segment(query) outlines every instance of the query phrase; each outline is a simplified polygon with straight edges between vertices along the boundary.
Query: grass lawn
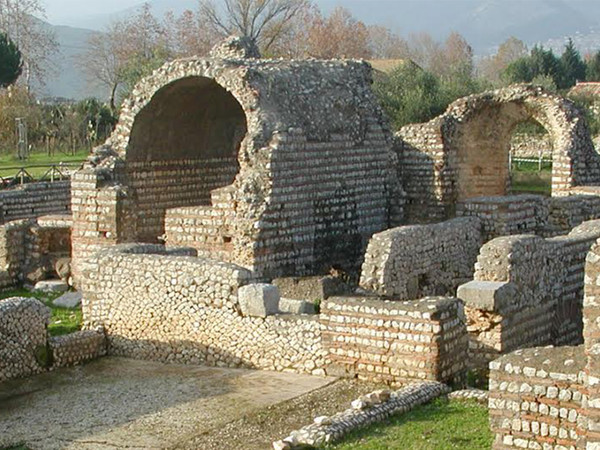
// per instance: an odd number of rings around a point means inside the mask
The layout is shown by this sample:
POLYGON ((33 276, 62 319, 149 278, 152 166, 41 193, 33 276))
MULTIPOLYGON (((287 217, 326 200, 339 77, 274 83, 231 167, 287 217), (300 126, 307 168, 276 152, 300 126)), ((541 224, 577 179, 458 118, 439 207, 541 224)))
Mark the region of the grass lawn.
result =
POLYGON ((537 163, 521 163, 518 166, 514 164, 511 173, 511 189, 513 194, 523 194, 525 193, 551 196, 551 166, 544 165, 542 172, 539 172, 537 163))
POLYGON ((487 407, 472 401, 449 400, 443 397, 435 400, 430 403, 416 408, 409 413, 394 417, 383 423, 376 424, 348 435, 342 442, 325 448, 329 450, 384 450, 388 449, 409 450, 444 450, 448 449, 487 450, 491 447, 493 436, 489 428, 487 407))
POLYGON ((48 156, 46 152, 38 153, 32 153, 28 159, 24 161, 18 159, 13 152, 0 155, 0 176, 7 177, 15 175, 17 171, 16 169, 7 169, 5 168, 23 167, 28 168, 27 171, 33 176, 38 177, 43 175, 48 169, 50 165, 62 163, 69 164, 77 163, 86 159, 90 152, 86 149, 78 151, 73 155, 57 152, 52 156, 48 156), (32 167, 30 166, 42 165, 47 167, 32 167))
POLYGON ((38 292, 33 292, 23 289, 16 289, 14 290, 0 292, 0 300, 12 297, 33 297, 38 299, 46 305, 51 308, 52 312, 51 321, 48 329, 51 336, 58 336, 68 334, 81 329, 82 315, 80 308, 73 309, 56 307, 51 302, 61 294, 53 294, 49 295, 38 292))

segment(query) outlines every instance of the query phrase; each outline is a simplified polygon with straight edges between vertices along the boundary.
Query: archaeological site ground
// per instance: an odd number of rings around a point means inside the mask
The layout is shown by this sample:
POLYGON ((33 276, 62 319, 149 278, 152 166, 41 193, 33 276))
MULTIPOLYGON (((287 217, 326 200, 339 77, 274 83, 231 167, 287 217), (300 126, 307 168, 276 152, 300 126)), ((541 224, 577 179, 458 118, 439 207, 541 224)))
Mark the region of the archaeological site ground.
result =
MULTIPOLYGON (((261 420, 272 421, 268 444, 277 449, 326 448, 362 428, 405 416, 421 404, 421 418, 448 407, 445 398, 478 401, 489 410, 490 441, 495 449, 600 449, 600 159, 583 116, 571 101, 537 87, 520 84, 459 99, 429 123, 408 125, 394 134, 371 89, 373 70, 367 62, 352 60, 264 60, 250 41, 231 37, 205 57, 171 61, 138 84, 124 105, 114 133, 68 181, 33 183, 0 192, 0 286, 17 294, 0 301, 0 448, 60 449, 157 448, 223 448, 233 424, 253 430, 261 420), (552 161, 551 196, 515 193, 509 168, 511 137, 517 125, 533 120, 545 128, 552 161), (303 420, 274 419, 263 411, 292 411, 303 420), (22 286, 46 291, 44 302, 27 295, 22 286)), ((254 431, 234 448, 262 448, 254 431)))

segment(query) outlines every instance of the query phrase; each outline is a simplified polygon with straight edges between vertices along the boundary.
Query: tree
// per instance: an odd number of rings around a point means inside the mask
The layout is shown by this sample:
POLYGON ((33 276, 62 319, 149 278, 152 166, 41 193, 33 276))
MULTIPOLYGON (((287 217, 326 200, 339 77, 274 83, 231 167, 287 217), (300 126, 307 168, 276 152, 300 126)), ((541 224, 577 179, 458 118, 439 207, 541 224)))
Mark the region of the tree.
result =
POLYGON ((309 56, 322 59, 343 58, 366 58, 370 57, 369 43, 369 35, 368 30, 365 24, 355 19, 348 10, 342 7, 336 7, 332 12, 329 17, 324 18, 319 12, 313 19, 308 32, 308 51, 309 56))
POLYGON ((105 87, 109 90, 110 106, 114 114, 116 110, 116 100, 119 95, 126 95, 140 78, 148 74, 167 60, 170 56, 168 49, 168 39, 163 25, 153 16, 150 5, 146 3, 139 9, 137 14, 131 18, 114 22, 106 28, 104 33, 93 34, 88 41, 88 50, 81 56, 80 64, 91 82, 105 87))
POLYGON ((501 81, 501 75, 507 68, 510 64, 521 58, 526 57, 528 53, 527 48, 524 42, 514 37, 510 37, 500 45, 496 54, 490 57, 483 58, 480 63, 478 69, 482 77, 494 83, 497 83, 501 81))
POLYGON ((404 59, 409 58, 409 52, 408 43, 398 35, 387 28, 379 25, 372 25, 368 27, 368 47, 372 58, 379 59, 404 59))
POLYGON ((586 62, 586 81, 600 81, 600 51, 598 51, 589 57, 586 62))
POLYGON ((310 6, 308 0, 223 0, 223 8, 218 8, 213 0, 200 0, 199 14, 205 17, 208 25, 215 34, 224 37, 235 34, 255 40, 262 50, 266 52, 287 32, 294 17, 310 6))
POLYGON ((205 56, 218 41, 219 37, 212 32, 204 17, 198 12, 186 10, 178 18, 171 12, 167 13, 164 20, 163 28, 165 32, 168 52, 175 57, 205 56))
POLYGON ((53 70, 52 58, 58 50, 58 45, 53 34, 38 17, 44 17, 44 8, 39 0, 0 0, 0 31, 6 33, 22 53, 24 77, 26 85, 30 87, 33 80, 43 83, 44 79, 48 72, 53 70))
POLYGON ((432 74, 422 69, 412 62, 407 62, 394 70, 389 76, 378 79, 373 86, 374 91, 380 101, 381 106, 390 118, 394 127, 398 129, 407 124, 424 122, 442 113, 445 107, 440 97, 440 84, 438 78, 432 74))
POLYGON ((5 33, 0 33, 0 87, 7 87, 15 83, 21 74, 22 73, 23 65, 21 53, 16 46, 5 33))
POLYGON ((540 46, 535 46, 531 51, 530 55, 518 59, 509 65, 501 75, 502 79, 508 83, 525 82, 529 83, 539 77, 550 78, 556 86, 560 87, 563 76, 562 65, 560 61, 551 50, 547 50, 540 46))
POLYGON ((575 47, 571 38, 569 38, 562 55, 560 59, 561 73, 561 78, 559 81, 558 87, 563 88, 568 88, 575 85, 577 81, 581 81, 585 80, 586 74, 586 66, 582 59, 580 54, 575 47))

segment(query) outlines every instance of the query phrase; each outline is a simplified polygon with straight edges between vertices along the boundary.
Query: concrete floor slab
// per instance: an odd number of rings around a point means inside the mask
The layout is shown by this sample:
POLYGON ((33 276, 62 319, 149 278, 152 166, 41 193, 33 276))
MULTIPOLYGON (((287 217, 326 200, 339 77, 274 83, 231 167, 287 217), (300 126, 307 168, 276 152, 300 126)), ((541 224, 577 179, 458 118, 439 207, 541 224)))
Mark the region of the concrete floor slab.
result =
POLYGON ((0 447, 23 443, 32 449, 143 449, 168 448, 186 439, 237 419, 252 411, 285 401, 329 384, 333 379, 294 374, 192 366, 167 365, 159 363, 109 357, 83 366, 60 370, 26 379, 0 384, 0 447))

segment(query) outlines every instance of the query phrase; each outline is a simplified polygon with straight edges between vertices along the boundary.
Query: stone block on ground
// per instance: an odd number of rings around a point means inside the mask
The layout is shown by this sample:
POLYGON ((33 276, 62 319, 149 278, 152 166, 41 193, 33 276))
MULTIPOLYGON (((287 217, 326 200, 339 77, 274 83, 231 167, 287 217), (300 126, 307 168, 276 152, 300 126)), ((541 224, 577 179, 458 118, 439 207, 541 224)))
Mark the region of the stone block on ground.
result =
POLYGON ((238 289, 238 299, 243 316, 260 317, 265 317, 279 313, 280 294, 277 287, 270 284, 249 284, 238 289))
POLYGON ((81 305, 82 294, 78 292, 67 292, 53 301, 53 304, 56 306, 66 308, 75 308, 81 305))
POLYGON ((281 298, 279 302, 279 311, 283 313, 296 314, 316 314, 315 304, 305 300, 292 299, 286 298, 281 298))
POLYGON ((45 281, 40 281, 35 284, 34 290, 43 292, 54 293, 65 292, 69 290, 69 285, 65 281, 59 280, 43 280, 45 281))

